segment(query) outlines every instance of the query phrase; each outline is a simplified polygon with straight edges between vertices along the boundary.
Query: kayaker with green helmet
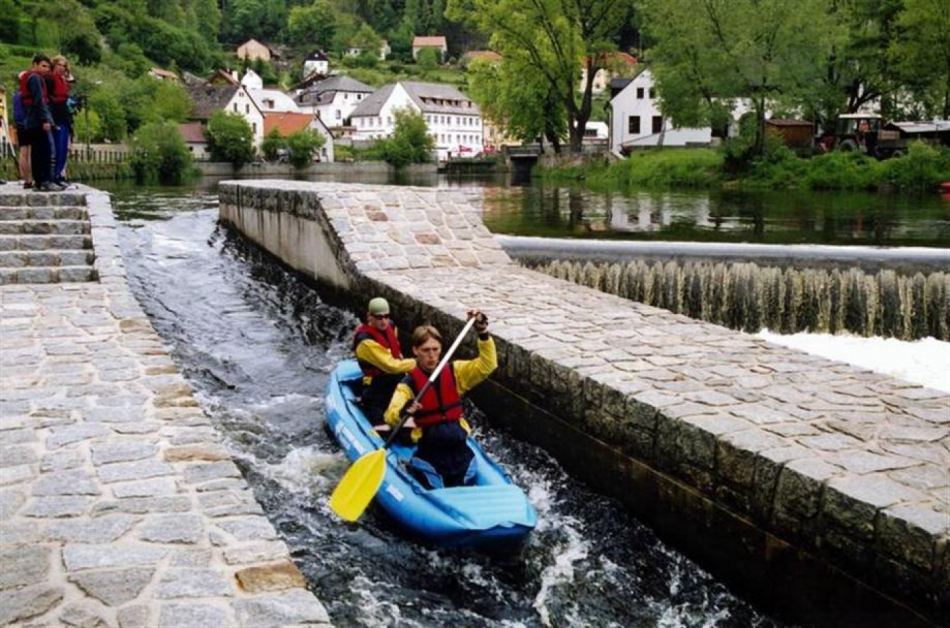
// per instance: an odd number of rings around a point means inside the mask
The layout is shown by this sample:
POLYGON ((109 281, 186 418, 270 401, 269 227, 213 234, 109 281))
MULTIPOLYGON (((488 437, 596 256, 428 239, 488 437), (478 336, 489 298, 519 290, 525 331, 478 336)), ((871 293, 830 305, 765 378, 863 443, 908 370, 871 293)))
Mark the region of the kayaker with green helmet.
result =
POLYGON ((361 403, 366 416, 374 426, 385 426, 383 416, 395 389, 404 374, 412 370, 416 365, 416 359, 403 357, 398 338, 398 330, 391 320, 389 302, 380 296, 369 300, 367 309, 366 322, 360 325, 354 334, 353 349, 363 375, 363 391, 361 397, 361 403))
POLYGON ((393 427, 399 423, 404 407, 411 417, 404 426, 412 428, 412 439, 419 446, 408 466, 419 481, 433 489, 463 485, 476 476, 472 463, 474 456, 466 441, 471 430, 463 415, 461 396, 485 380, 497 367, 496 347, 488 329, 487 317, 478 310, 471 310, 468 317, 476 319, 475 328, 478 334, 478 357, 471 360, 458 360, 445 367, 420 400, 406 408, 424 386, 441 359, 442 337, 438 330, 429 324, 417 327, 412 334, 411 343, 417 365, 405 375, 397 387, 385 415, 386 422, 393 427))

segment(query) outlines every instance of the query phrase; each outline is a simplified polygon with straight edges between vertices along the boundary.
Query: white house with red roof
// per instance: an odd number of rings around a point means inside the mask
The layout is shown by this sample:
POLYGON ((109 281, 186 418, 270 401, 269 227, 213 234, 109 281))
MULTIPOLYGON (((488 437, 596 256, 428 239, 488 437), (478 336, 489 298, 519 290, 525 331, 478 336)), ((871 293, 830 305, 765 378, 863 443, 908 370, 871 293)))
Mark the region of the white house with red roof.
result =
POLYGON ((414 37, 412 45, 412 54, 414 60, 418 60, 419 51, 430 48, 438 51, 440 63, 444 61, 447 55, 447 42, 444 36, 438 35, 436 36, 418 36, 414 37))
POLYGON ((332 134, 325 124, 317 117, 308 113, 286 112, 282 113, 269 113, 264 116, 264 126, 265 136, 275 131, 282 137, 288 137, 297 132, 309 129, 324 137, 324 143, 318 151, 316 157, 317 161, 330 163, 334 161, 334 144, 332 134))

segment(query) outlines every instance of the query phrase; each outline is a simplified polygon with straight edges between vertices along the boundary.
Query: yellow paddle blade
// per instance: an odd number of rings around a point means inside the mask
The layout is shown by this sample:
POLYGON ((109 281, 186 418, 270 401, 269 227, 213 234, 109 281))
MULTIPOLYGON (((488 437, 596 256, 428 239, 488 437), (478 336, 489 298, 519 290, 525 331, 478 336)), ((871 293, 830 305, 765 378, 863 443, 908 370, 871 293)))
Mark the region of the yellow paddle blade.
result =
POLYGON ((356 521, 368 506, 377 492, 385 476, 385 461, 386 453, 384 449, 378 449, 360 457, 345 474, 331 496, 329 503, 332 510, 339 516, 348 521, 356 521))

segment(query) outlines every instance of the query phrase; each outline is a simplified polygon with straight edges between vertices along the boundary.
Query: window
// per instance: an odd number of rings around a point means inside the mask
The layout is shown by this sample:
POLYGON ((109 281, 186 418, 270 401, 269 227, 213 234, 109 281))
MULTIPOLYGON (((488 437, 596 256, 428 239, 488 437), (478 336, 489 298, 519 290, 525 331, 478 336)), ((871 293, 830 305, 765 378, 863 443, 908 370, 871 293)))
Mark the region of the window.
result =
POLYGON ((341 112, 340 110, 336 110, 335 113, 335 117, 337 120, 341 119, 341 112))
POLYGON ((245 104, 246 114, 249 114, 249 108, 250 110, 249 104, 245 104))
POLYGON ((628 134, 639 134, 641 131, 640 120, 640 116, 629 116, 628 119, 628 134))
POLYGON ((391 116, 387 116, 387 124, 390 125, 392 124, 392 118, 391 116))
POLYGON ((233 105, 233 110, 236 114, 238 111, 238 104, 235 102, 233 105))
POLYGON ((652 133, 657 134, 661 132, 663 128, 663 116, 654 116, 652 119, 652 133))
POLYGON ((255 135, 257 132, 257 127, 256 122, 254 123, 252 123, 252 130, 255 135))
POLYGON ((651 87, 649 90, 649 98, 651 99, 655 99, 656 97, 656 91, 655 87, 651 87))
POLYGON ((639 86, 636 90, 636 98, 639 99, 643 99, 644 97, 644 88, 640 87, 639 86))

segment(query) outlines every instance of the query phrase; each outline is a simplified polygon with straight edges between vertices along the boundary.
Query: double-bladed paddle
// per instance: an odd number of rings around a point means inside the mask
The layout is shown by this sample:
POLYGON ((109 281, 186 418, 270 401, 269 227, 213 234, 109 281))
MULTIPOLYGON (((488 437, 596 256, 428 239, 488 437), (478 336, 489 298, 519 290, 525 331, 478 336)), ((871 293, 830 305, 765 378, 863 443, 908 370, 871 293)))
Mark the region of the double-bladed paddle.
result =
MULTIPOLYGON (((348 521, 355 521, 365 510, 379 489, 384 478, 386 469, 386 450, 396 438, 399 431, 410 416, 404 408, 400 421, 387 438, 382 447, 360 457, 345 474, 331 496, 329 503, 331 509, 339 516, 348 521)), ((461 332, 446 352, 424 386, 406 408, 410 407, 420 400, 444 368, 465 336, 475 323, 476 317, 471 317, 461 332)))

